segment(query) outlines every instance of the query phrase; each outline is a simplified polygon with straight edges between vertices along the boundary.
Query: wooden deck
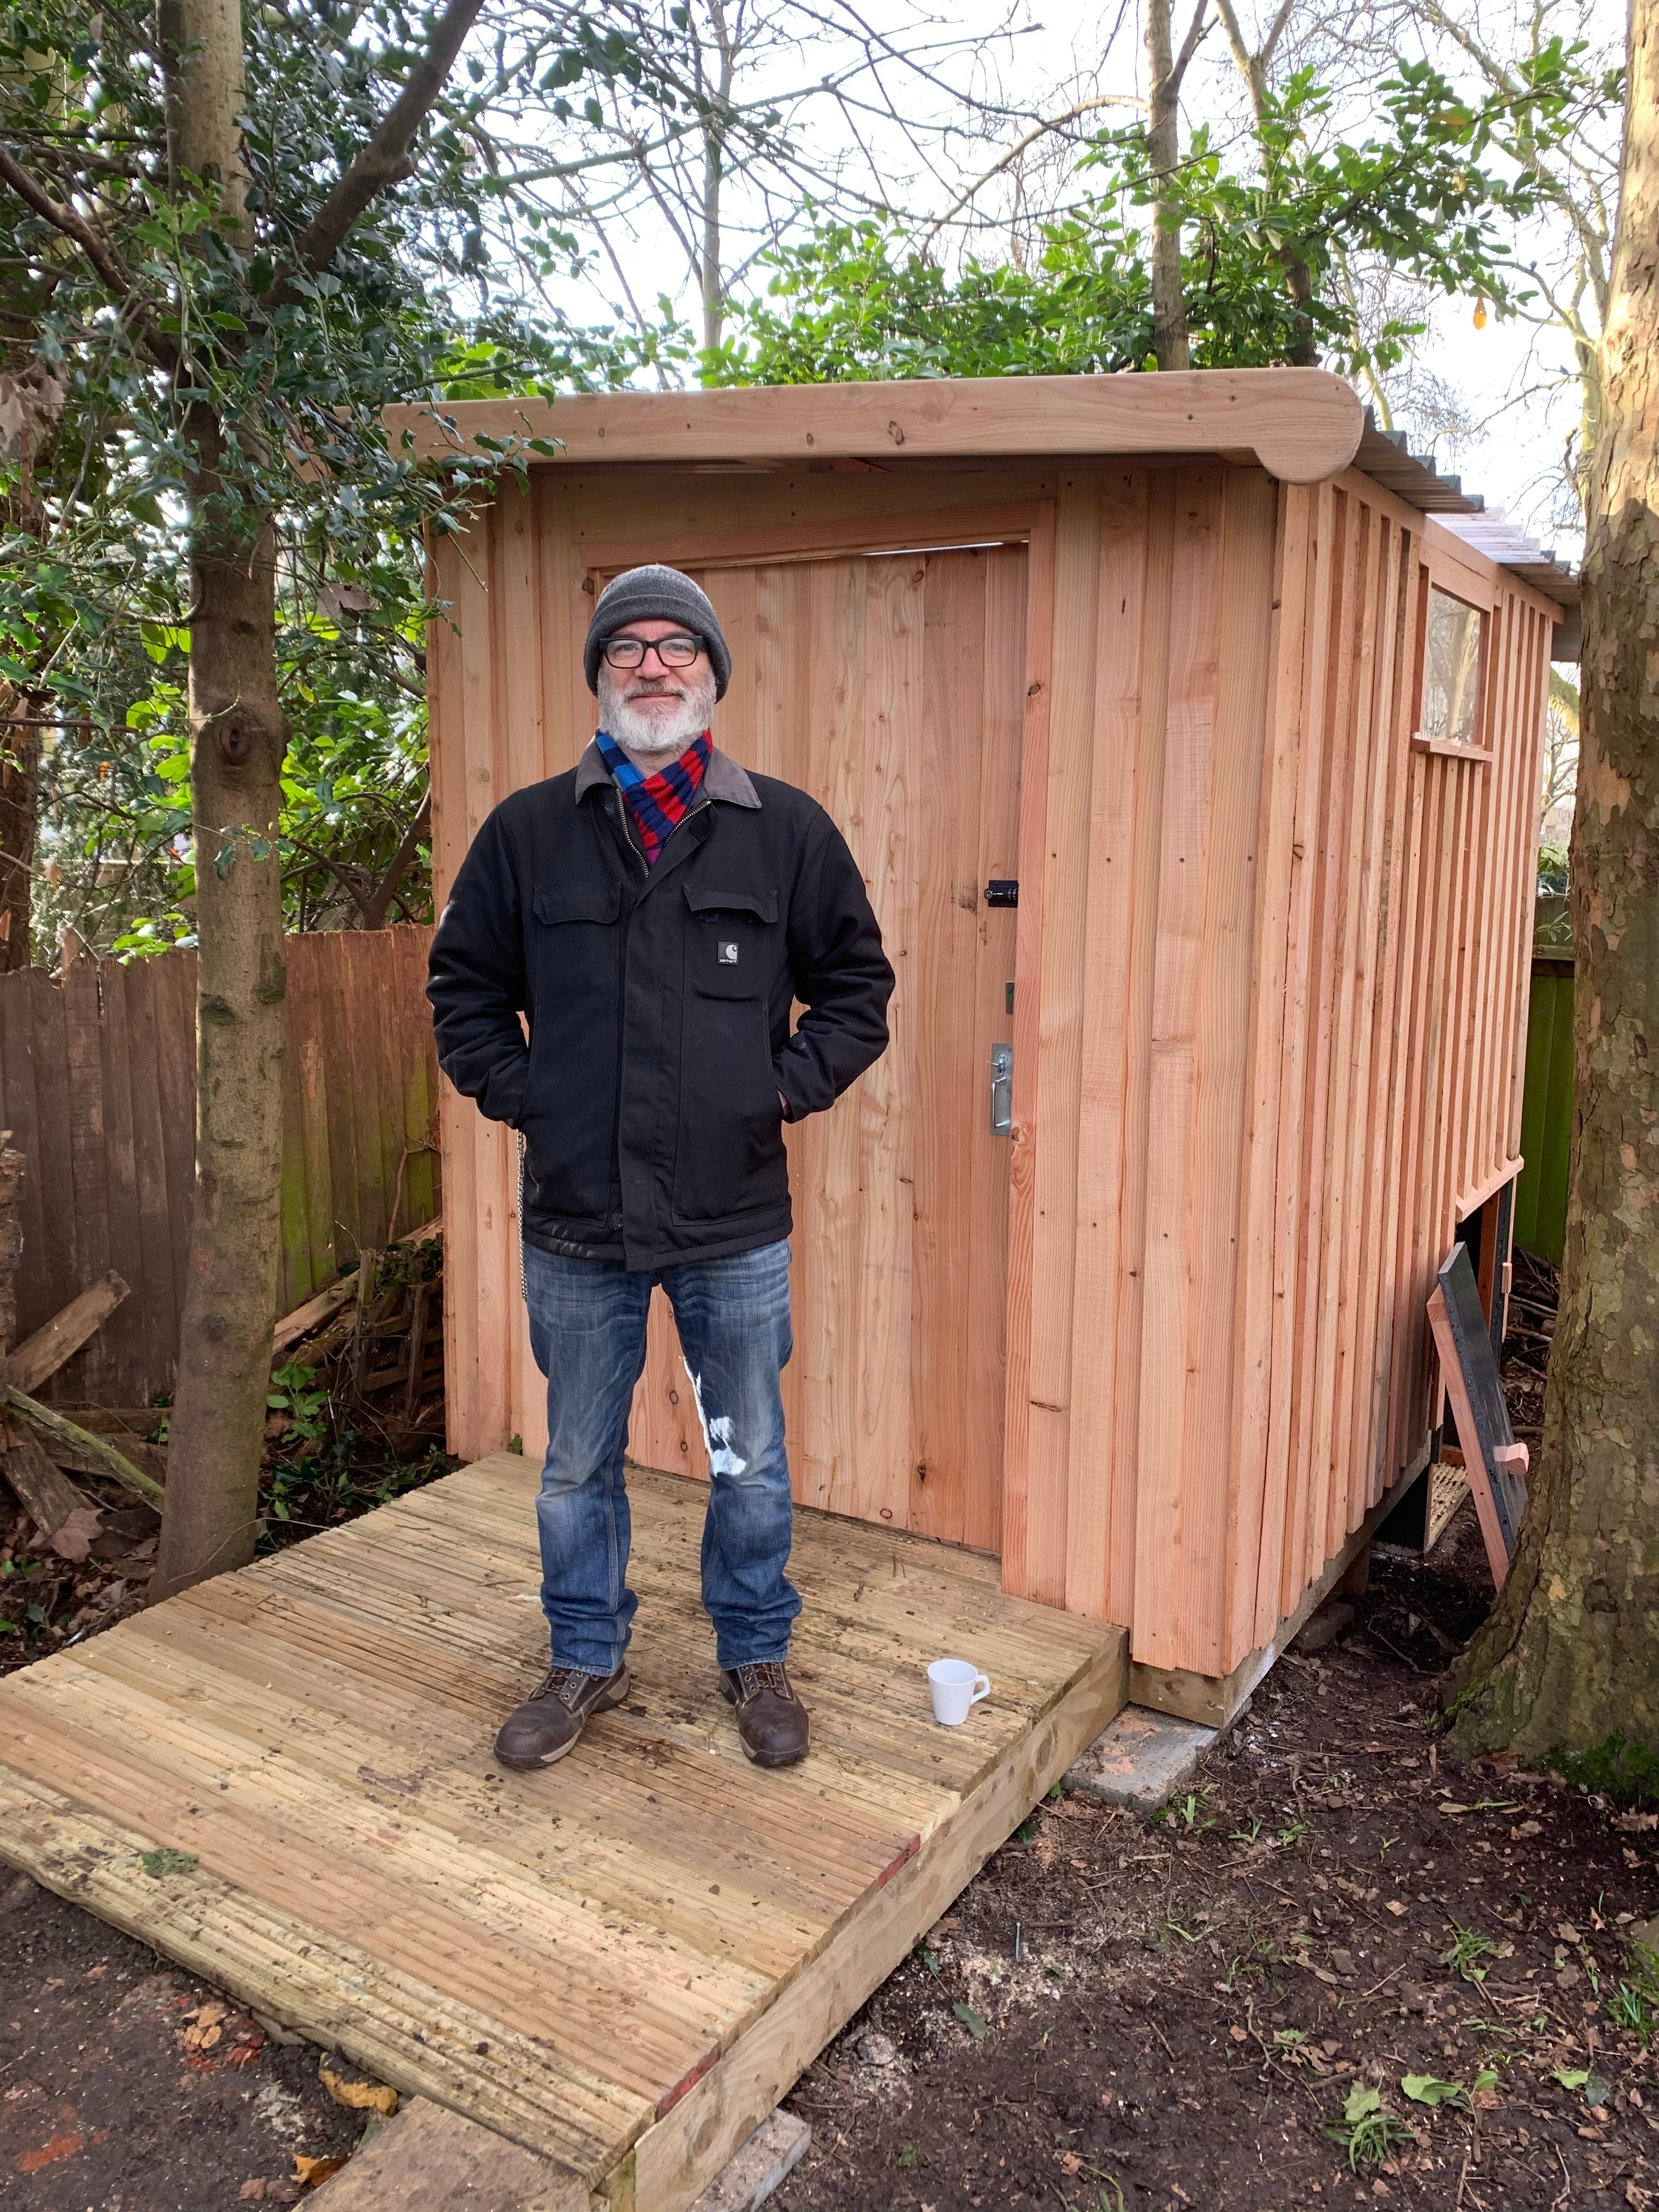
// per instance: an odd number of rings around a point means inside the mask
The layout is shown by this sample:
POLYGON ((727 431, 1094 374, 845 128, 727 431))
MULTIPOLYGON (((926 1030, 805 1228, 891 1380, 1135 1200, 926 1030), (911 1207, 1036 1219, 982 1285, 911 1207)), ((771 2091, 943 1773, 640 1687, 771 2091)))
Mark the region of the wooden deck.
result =
POLYGON ((409 2093, 422 2093, 555 2160, 571 2188, 648 2212, 679 2212, 1124 1700, 1124 1632, 1003 1596, 990 1561, 803 1510, 791 1570, 805 1601, 793 1668, 813 1716, 814 1756, 799 1770, 764 1774, 743 1760, 713 1666, 712 1634, 697 1600, 702 1486, 635 1472, 633 1696, 556 1768, 533 1777, 505 1773, 489 1754, 494 1728, 545 1664, 529 1464, 502 1454, 246 1571, 219 1578, 0 1684, 0 1857, 409 2093), (946 1650, 975 1658, 995 1687, 960 1732, 932 1723, 922 1665, 946 1650))

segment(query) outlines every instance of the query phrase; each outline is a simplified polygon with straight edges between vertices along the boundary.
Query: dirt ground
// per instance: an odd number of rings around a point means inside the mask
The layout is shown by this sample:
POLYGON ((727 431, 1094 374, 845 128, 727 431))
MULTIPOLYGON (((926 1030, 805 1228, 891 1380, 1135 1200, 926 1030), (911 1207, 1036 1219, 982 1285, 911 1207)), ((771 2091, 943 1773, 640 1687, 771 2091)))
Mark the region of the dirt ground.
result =
POLYGON ((364 2113, 338 2106, 319 2077, 319 2054, 308 2045, 276 2041, 227 1998, 76 1907, 0 1870, 0 2205, 44 2212, 197 2212, 246 2203, 295 2203, 317 2168, 301 2163, 347 2157, 367 2124, 364 2113))
POLYGON ((1378 1559, 1346 1639, 1322 1656, 1281 1661, 1232 1735, 1211 1753, 1192 1791, 1151 1820, 1075 1797, 1047 1803, 806 2075, 789 2101, 813 2126, 812 2148, 775 2201, 781 2212, 944 2212, 1030 2205, 1089 2212, 1189 2206, 1266 2212, 1359 2203, 1485 2212, 1659 2204, 1659 2094, 1649 2040, 1659 2005, 1628 1935, 1659 1906, 1653 1814, 1623 1815, 1561 1784, 1500 1764, 1462 1770, 1447 1758, 1433 1729, 1433 1679, 1486 1611, 1491 1585, 1468 1504, 1427 1570, 1378 1559))

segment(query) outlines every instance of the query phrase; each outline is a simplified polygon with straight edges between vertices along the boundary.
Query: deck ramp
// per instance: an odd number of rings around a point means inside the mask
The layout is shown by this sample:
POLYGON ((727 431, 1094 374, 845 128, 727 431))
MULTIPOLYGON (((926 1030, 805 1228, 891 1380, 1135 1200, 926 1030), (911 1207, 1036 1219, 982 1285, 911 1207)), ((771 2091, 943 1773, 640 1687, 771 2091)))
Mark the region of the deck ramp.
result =
POLYGON ((555 2160, 572 2187, 649 2212, 679 2212, 1122 1703, 1127 1665, 1123 1631, 1003 1596, 993 1561, 803 1510, 790 1570, 806 1601, 791 1667, 813 1715, 814 1754, 800 1769, 767 1774, 742 1759, 697 1597, 702 1486, 633 1471, 634 1692, 555 1770, 509 1775, 490 1756, 494 1727, 545 1665, 532 1508, 535 1469, 501 1454, 246 1570, 220 1577, 0 1683, 0 1857, 406 2091, 427 2095, 555 2160), (946 1651, 975 1659, 995 1687, 960 1732, 933 1725, 922 1667, 946 1651))

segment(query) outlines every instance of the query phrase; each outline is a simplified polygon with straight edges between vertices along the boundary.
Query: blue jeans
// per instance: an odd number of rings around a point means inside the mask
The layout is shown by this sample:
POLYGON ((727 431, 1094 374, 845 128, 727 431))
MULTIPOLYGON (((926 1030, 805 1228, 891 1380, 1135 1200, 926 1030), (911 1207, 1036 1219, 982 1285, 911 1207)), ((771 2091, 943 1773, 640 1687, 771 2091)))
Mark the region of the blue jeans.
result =
POLYGON ((548 1382, 549 1443, 537 1509, 543 1572, 542 1599, 556 1663, 609 1675, 623 1660, 638 1600, 626 1584, 631 1524, 623 1471, 630 1400, 645 1362, 647 1310, 653 1282, 661 1281, 671 1303, 709 1453, 712 1477, 702 1547, 702 1601, 714 1625, 720 1667, 785 1658, 800 1599, 785 1575, 792 1540, 792 1505, 779 1376, 792 1353, 787 1243, 779 1242, 741 1255, 668 1267, 657 1274, 522 1248, 532 1350, 548 1382))

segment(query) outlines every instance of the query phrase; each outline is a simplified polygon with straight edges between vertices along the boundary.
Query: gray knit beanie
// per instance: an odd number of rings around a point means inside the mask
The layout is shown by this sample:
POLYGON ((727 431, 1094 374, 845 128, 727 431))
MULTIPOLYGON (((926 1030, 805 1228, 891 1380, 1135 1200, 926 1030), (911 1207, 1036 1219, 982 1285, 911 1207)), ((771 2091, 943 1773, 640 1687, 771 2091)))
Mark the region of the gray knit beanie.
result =
POLYGON ((602 647, 619 629, 643 618, 676 621, 703 641, 714 674, 717 700, 725 696, 731 674, 730 654, 712 603, 692 579, 672 567, 656 563, 635 568, 615 577, 599 595, 591 619, 585 646, 585 672, 590 691, 596 693, 602 647))

